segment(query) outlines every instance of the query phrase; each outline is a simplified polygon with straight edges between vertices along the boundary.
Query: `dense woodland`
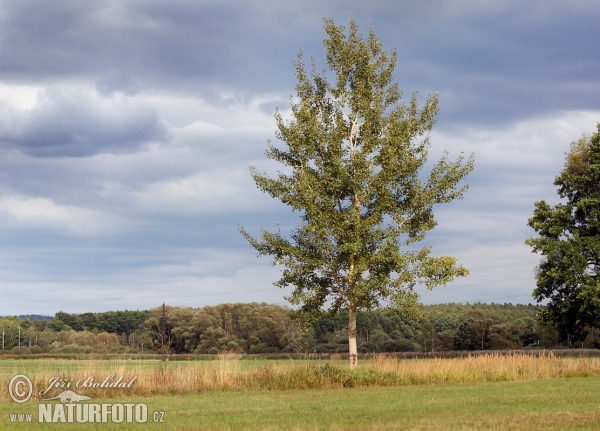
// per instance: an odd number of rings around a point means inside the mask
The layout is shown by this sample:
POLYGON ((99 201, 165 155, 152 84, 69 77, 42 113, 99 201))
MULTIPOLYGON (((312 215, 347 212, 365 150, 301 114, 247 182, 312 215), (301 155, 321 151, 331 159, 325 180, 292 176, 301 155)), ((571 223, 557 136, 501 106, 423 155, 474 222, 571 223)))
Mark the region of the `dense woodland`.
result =
MULTIPOLYGON (((304 352, 313 353, 335 353, 348 351, 348 341, 346 329, 348 319, 347 312, 343 311, 334 316, 324 314, 311 324, 294 318, 291 310, 285 307, 263 303, 238 303, 198 308, 166 306, 144 311, 124 311, 97 313, 71 314, 59 312, 50 320, 10 317, 0 318, 3 353, 31 353, 154 352, 211 354, 225 352, 250 353, 304 352)), ((410 319, 388 310, 376 310, 359 313, 357 323, 359 352, 438 351, 570 347, 598 348, 598 331, 590 328, 585 342, 571 343, 569 339, 561 340, 555 328, 543 325, 537 318, 540 307, 531 305, 493 304, 444 304, 423 306, 420 319, 410 319)))

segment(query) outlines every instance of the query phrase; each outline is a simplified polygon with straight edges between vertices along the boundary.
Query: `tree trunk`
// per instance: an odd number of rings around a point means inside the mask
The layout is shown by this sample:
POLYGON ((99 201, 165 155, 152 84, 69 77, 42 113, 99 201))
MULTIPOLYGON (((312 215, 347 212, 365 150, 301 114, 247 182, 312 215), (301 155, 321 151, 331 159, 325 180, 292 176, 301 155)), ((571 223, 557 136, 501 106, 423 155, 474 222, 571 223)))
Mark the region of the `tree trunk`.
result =
POLYGON ((349 365, 351 368, 357 366, 357 354, 356 331, 356 320, 357 312, 354 310, 349 310, 349 322, 348 326, 349 348, 349 365))

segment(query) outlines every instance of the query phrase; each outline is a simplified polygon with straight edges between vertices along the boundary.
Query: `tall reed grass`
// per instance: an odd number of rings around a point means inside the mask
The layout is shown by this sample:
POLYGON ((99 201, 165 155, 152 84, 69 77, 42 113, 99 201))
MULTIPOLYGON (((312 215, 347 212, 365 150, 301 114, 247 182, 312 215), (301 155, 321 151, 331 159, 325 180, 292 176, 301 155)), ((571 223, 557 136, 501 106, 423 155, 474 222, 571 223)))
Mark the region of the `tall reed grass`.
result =
MULTIPOLYGON (((516 353, 511 355, 499 354, 480 355, 455 358, 400 359, 381 355, 364 361, 356 369, 350 369, 336 360, 314 364, 275 361, 260 368, 244 369, 240 365, 240 357, 233 355, 220 355, 216 361, 174 362, 156 363, 151 366, 141 363, 117 366, 111 372, 113 382, 122 375, 124 382, 128 382, 135 377, 134 384, 125 388, 68 388, 93 398, 143 396, 236 390, 249 391, 289 389, 322 389, 348 387, 417 385, 465 382, 491 382, 589 376, 600 376, 600 358, 557 358, 551 352, 534 356, 516 353)), ((29 376, 35 388, 33 399, 39 399, 58 394, 65 388, 55 388, 43 396, 38 395, 53 377, 58 377, 71 384, 93 375, 99 382, 105 376, 106 364, 101 361, 88 361, 87 367, 78 369, 77 372, 36 369, 29 376)), ((8 400, 8 378, 0 381, 0 400, 8 400)))

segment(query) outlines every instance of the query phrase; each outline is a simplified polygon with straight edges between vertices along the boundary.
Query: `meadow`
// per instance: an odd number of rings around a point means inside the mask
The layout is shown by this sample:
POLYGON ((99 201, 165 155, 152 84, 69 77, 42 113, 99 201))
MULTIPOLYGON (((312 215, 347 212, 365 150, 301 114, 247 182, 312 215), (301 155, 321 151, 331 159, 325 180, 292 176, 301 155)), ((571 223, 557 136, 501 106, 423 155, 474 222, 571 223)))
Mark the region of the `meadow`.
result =
MULTIPOLYGON (((72 382, 92 376, 101 380, 113 374, 112 382, 122 375, 124 381, 136 377, 130 388, 86 388, 75 391, 91 396, 94 402, 147 402, 150 411, 165 411, 164 423, 152 425, 159 429, 493 429, 597 429, 600 424, 600 402, 597 395, 600 384, 600 358, 558 358, 549 353, 538 357, 526 355, 484 355, 461 358, 396 359, 383 356, 364 361, 354 370, 348 369, 344 361, 253 361, 225 355, 214 361, 162 362, 158 361, 0 360, 0 429, 37 429, 34 424, 12 424, 7 428, 9 413, 34 412, 40 396, 34 393, 33 401, 19 405, 8 399, 8 382, 13 375, 21 373, 29 376, 39 393, 53 377, 72 382)), ((106 429, 108 425, 72 424, 76 429, 106 429)), ((152 429, 149 424, 111 424, 136 429, 152 429)), ((58 394, 62 389, 53 388, 48 394, 58 394)))

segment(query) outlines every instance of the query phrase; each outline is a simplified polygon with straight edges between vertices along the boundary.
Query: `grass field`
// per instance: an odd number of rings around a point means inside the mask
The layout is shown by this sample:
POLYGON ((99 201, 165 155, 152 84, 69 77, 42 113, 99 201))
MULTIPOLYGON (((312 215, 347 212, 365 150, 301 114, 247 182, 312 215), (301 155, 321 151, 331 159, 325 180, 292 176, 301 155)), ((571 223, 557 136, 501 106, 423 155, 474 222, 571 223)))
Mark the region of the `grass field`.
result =
POLYGON ((59 424, 45 428, 43 424, 9 424, 9 413, 23 412, 28 413, 36 412, 33 404, 0 403, 0 429, 68 429, 95 430, 120 428, 124 429, 165 430, 288 430, 444 430, 448 429, 465 430, 561 430, 582 429, 597 430, 600 426, 600 404, 598 393, 600 377, 504 382, 457 383, 403 387, 373 388, 352 388, 321 390, 251 391, 226 392, 216 391, 184 396, 161 396, 146 398, 99 400, 94 402, 147 402, 151 411, 165 411, 164 424, 59 424))
MULTIPOLYGON (((0 374, 4 399, 0 404, 0 429, 110 429, 118 426, 127 429, 175 429, 179 430, 228 429, 284 430, 325 429, 341 430, 350 429, 595 429, 600 428, 600 360, 593 358, 561 359, 550 357, 526 359, 517 355, 512 357, 489 357, 435 360, 431 359, 402 361, 386 359, 364 361, 358 370, 348 370, 342 362, 324 361, 317 363, 230 360, 176 363, 121 361, 0 361, 0 374), (113 373, 138 374, 140 387, 129 393, 116 389, 109 393, 94 391, 91 403, 147 403, 150 420, 154 411, 165 411, 164 424, 12 424, 9 417, 10 413, 32 413, 37 417, 37 399, 20 405, 8 400, 7 382, 14 373, 24 373, 40 381, 53 375, 71 378, 91 375, 104 376, 113 373), (183 379, 176 385, 169 379, 183 379), (167 385, 163 389, 151 385, 167 385)), ((93 394, 85 389, 77 393, 93 394)))

